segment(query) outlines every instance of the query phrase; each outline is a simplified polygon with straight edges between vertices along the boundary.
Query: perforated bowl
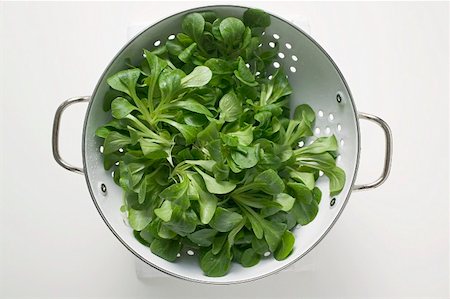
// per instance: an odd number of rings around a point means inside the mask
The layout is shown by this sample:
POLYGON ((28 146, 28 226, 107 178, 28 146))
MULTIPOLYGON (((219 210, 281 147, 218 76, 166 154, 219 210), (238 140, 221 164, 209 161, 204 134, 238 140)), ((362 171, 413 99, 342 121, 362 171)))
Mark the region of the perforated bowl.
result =
POLYGON ((221 284, 229 284, 249 281, 264 277, 276 272, 296 262, 316 246, 332 227, 345 207, 352 190, 370 189, 381 185, 387 178, 391 163, 392 137, 388 125, 379 118, 368 114, 358 113, 347 84, 337 66, 321 46, 299 28, 278 16, 271 15, 272 25, 265 31, 263 47, 273 47, 274 41, 279 43, 279 55, 272 69, 283 68, 292 86, 291 108, 303 103, 309 104, 317 113, 314 131, 316 136, 336 135, 340 145, 337 163, 346 172, 346 183, 341 193, 333 198, 328 197, 328 180, 321 176, 317 182, 323 193, 317 217, 313 222, 305 226, 298 226, 293 230, 297 241, 292 253, 286 260, 277 261, 269 255, 256 266, 249 268, 244 268, 237 263, 233 264, 229 274, 223 277, 214 278, 205 276, 198 265, 198 258, 194 251, 180 252, 180 257, 172 263, 162 259, 152 253, 148 248, 137 241, 120 210, 122 203, 122 189, 113 182, 111 171, 104 171, 102 155, 100 149, 103 141, 95 136, 95 130, 110 119, 110 113, 105 113, 102 108, 103 100, 108 87, 106 80, 109 76, 125 68, 127 58, 135 65, 142 60, 142 48, 150 49, 181 31, 182 18, 188 13, 213 9, 220 17, 232 16, 241 17, 247 8, 235 6, 211 6, 197 8, 175 14, 149 27, 125 45, 108 66, 99 80, 92 96, 72 98, 62 103, 56 112, 53 129, 53 154, 56 160, 62 167, 77 173, 84 174, 93 201, 98 211, 110 230, 129 251, 151 266, 171 275, 191 281, 221 284), (386 138, 384 171, 381 176, 374 182, 362 185, 354 185, 358 168, 360 152, 360 135, 359 122, 360 118, 373 121, 383 129, 386 138), (73 166, 62 160, 58 148, 58 134, 61 114, 68 105, 85 101, 89 103, 85 117, 82 148, 83 168, 73 166))

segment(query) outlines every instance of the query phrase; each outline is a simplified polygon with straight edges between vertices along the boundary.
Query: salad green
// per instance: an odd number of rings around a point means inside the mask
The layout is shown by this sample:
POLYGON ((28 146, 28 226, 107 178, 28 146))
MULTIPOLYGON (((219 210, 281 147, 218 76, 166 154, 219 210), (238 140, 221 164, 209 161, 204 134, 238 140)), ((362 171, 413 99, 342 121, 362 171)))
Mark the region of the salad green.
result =
POLYGON ((329 179, 331 196, 338 194, 345 184, 345 173, 335 163, 338 146, 335 136, 317 138, 311 144, 299 147, 299 142, 311 137, 316 113, 307 105, 298 105, 290 118, 289 100, 292 90, 286 75, 280 69, 273 73, 271 65, 278 51, 277 47, 268 50, 260 46, 265 28, 270 25, 270 15, 258 9, 248 9, 241 19, 233 17, 220 18, 212 11, 187 14, 182 21, 182 32, 152 51, 143 50, 143 62, 110 76, 107 81, 110 88, 104 100, 104 111, 110 111, 113 119, 96 130, 96 135, 104 140, 103 156, 105 170, 114 170, 114 180, 124 191, 124 203, 121 212, 126 212, 135 237, 155 254, 169 261, 175 261, 182 247, 199 251, 199 265, 207 276, 225 276, 234 260, 247 268, 256 265, 269 251, 277 261, 287 258, 293 249, 295 238, 291 231, 297 224, 306 225, 316 217, 322 194, 315 184, 321 170, 329 179))

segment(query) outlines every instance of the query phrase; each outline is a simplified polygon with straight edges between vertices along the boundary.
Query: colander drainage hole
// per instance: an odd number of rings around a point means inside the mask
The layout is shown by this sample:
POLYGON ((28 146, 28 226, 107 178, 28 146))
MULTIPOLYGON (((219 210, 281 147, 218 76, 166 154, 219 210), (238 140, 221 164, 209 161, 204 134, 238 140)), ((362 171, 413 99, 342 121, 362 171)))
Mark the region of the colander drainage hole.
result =
POLYGON ((103 182, 100 187, 101 191, 105 194, 106 194, 107 190, 106 186, 103 182))
POLYGON ((342 138, 340 141, 341 146, 344 146, 344 140, 342 138))
POLYGON ((342 130, 342 128, 341 124, 338 124, 337 126, 337 130, 340 131, 342 130))
POLYGON ((273 66, 278 69, 280 66, 281 65, 277 62, 275 62, 274 61, 273 66))
POLYGON ((177 255, 177 258, 181 257, 181 254, 179 253, 177 253, 176 257, 177 255))
POLYGON ((299 147, 303 147, 305 144, 305 142, 304 141, 300 141, 298 144, 299 147))
POLYGON ((293 61, 296 61, 294 62, 298 61, 298 57, 296 55, 292 55, 292 57, 291 57, 293 61))
POLYGON ((285 57, 284 53, 280 52, 281 53, 278 53, 279 58, 283 59, 285 57))
POLYGON ((316 135, 319 135, 321 131, 320 128, 315 128, 314 132, 315 132, 316 135))
POLYGON ((266 257, 270 256, 271 253, 268 251, 264 253, 265 258, 266 257))
POLYGON ((188 250, 187 253, 188 255, 193 256, 194 254, 195 253, 191 250, 188 250))
POLYGON ((102 144, 99 148, 100 153, 103 153, 104 148, 102 144))
POLYGON ((273 42, 269 42, 268 44, 271 48, 275 48, 275 43, 273 42))
POLYGON ((323 117, 324 114, 322 110, 319 110, 318 112, 318 116, 321 117, 323 117))
POLYGON ((168 39, 169 40, 174 40, 175 39, 175 35, 173 34, 169 36, 168 39))
POLYGON ((326 127, 325 132, 328 136, 331 132, 331 131, 330 127, 326 127))
POLYGON ((162 41, 158 40, 154 42, 154 46, 156 46, 156 47, 160 45, 162 43, 160 42, 162 41))
POLYGON ((292 66, 291 65, 290 70, 293 74, 294 73, 296 72, 296 68, 292 66))
POLYGON ((273 34, 273 36, 275 39, 279 39, 281 37, 277 34, 273 34))
POLYGON ((342 97, 340 93, 337 93, 336 98, 337 102, 340 103, 342 102, 342 97))
POLYGON ((329 118, 330 121, 333 121, 334 119, 334 115, 331 113, 330 113, 328 118, 329 118))
POLYGON ((293 46, 289 43, 286 43, 285 45, 287 49, 291 49, 292 47, 293 46))
POLYGON ((332 198, 330 202, 330 206, 333 207, 335 205, 336 199, 334 198, 332 198))

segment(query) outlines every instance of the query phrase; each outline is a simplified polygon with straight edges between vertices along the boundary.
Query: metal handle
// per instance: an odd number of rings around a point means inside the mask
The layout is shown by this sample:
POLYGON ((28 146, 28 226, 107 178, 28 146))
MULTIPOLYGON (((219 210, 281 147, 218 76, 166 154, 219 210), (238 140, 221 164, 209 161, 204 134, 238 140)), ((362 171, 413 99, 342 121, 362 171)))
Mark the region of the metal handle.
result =
POLYGON ((373 189, 383 184, 389 175, 391 167, 392 162, 392 158, 393 140, 391 129, 385 121, 378 117, 370 114, 364 113, 358 113, 359 119, 363 119, 371 121, 375 123, 380 126, 383 130, 385 135, 385 156, 384 167, 383 171, 381 175, 378 179, 373 182, 368 184, 356 185, 353 186, 353 190, 362 190, 373 189))
POLYGON ((64 110, 69 106, 76 103, 87 102, 91 99, 88 95, 83 97, 78 97, 69 99, 63 102, 58 108, 55 114, 53 125, 52 138, 52 149, 54 158, 59 165, 68 170, 80 174, 84 174, 83 168, 79 167, 73 166, 63 160, 60 155, 59 150, 59 131, 61 116, 64 110))

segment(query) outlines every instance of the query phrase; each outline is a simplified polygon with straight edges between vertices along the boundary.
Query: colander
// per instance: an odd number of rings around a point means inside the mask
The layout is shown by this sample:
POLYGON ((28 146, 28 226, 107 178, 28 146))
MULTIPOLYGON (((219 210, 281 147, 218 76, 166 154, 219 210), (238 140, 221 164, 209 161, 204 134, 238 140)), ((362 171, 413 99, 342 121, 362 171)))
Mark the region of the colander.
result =
POLYGON ((60 105, 56 112, 54 120, 52 145, 54 158, 65 169, 84 175, 90 193, 97 210, 110 230, 126 248, 145 263, 170 275, 192 281, 205 283, 226 284, 250 281, 267 276, 289 266, 300 259, 317 245, 329 231, 342 212, 353 190, 371 189, 379 186, 386 180, 391 166, 392 146, 392 136, 389 126, 379 117, 363 113, 358 113, 346 81, 334 62, 321 46, 303 31, 291 23, 275 15, 271 15, 271 26, 265 31, 263 47, 273 47, 274 42, 279 42, 279 54, 273 70, 280 66, 288 76, 293 89, 291 97, 291 108, 303 103, 310 105, 317 113, 314 131, 316 137, 335 134, 340 145, 337 163, 346 172, 346 183, 341 193, 331 199, 328 195, 328 180, 324 177, 318 178, 318 185, 324 193, 316 219, 308 225, 295 227, 296 242, 293 252, 286 260, 278 261, 270 256, 265 258, 256 266, 249 268, 244 268, 235 262, 227 276, 214 278, 205 276, 199 267, 196 252, 182 250, 176 262, 168 262, 155 255, 146 247, 137 241, 120 210, 122 203, 122 189, 113 182, 112 172, 104 170, 102 155, 100 149, 103 141, 95 136, 95 130, 112 118, 102 108, 103 100, 108 87, 106 79, 113 74, 127 67, 126 62, 129 58, 134 65, 142 60, 142 48, 151 49, 180 31, 182 19, 187 13, 209 10, 213 10, 221 17, 232 16, 241 17, 247 8, 227 5, 195 8, 175 14, 149 27, 126 44, 119 52, 105 70, 91 96, 71 98, 60 105), (377 180, 371 183, 359 185, 355 184, 360 154, 360 130, 359 123, 362 119, 374 122, 381 127, 385 136, 385 156, 383 172, 377 180), (75 167, 64 161, 59 154, 58 145, 59 128, 61 115, 68 106, 79 102, 89 102, 84 123, 82 146, 83 167, 75 167))

